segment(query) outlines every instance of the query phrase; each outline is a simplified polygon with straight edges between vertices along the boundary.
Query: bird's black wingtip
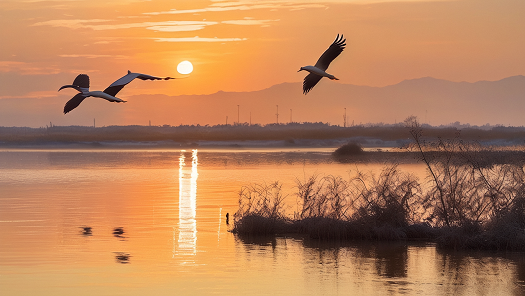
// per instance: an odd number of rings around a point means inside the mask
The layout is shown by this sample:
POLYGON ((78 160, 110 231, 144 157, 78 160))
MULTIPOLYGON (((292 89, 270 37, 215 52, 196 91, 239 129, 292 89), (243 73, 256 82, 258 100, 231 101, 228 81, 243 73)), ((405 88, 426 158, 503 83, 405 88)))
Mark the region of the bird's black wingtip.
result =
POLYGON ((64 115, 68 113, 73 109, 67 107, 70 107, 66 105, 66 107, 65 105, 63 111, 64 115))
POLYGON ((347 46, 346 45, 346 39, 343 34, 338 34, 334 42, 333 43, 341 47, 347 46))

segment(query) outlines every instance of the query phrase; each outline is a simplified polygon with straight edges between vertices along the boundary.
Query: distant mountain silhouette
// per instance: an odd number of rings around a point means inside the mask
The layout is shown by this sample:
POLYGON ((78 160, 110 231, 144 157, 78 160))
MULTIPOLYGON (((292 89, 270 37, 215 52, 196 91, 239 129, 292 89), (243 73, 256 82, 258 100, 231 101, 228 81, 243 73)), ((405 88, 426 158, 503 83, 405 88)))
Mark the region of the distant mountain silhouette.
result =
POLYGON ((154 125, 207 124, 213 125, 225 123, 228 115, 228 123, 232 124, 237 121, 237 105, 240 105, 240 122, 249 122, 251 113, 251 122, 263 124, 276 122, 277 105, 279 105, 279 122, 284 123, 289 122, 292 114, 292 120, 298 122, 327 122, 338 125, 343 125, 344 108, 347 108, 347 123, 391 123, 403 121, 407 116, 414 115, 419 117, 420 122, 435 125, 446 124, 458 121, 477 125, 490 124, 498 124, 520 126, 525 125, 525 76, 518 75, 497 81, 455 82, 427 77, 402 81, 398 84, 382 87, 371 87, 339 83, 332 81, 322 81, 306 96, 302 94, 302 82, 278 84, 262 90, 247 92, 219 92, 207 95, 187 95, 177 96, 155 95, 137 95, 126 97, 127 104, 101 104, 106 102, 86 102, 82 109, 76 110, 75 116, 62 116, 61 109, 66 100, 62 97, 43 99, 0 99, 0 126, 43 126, 51 121, 56 125, 92 125, 93 117, 97 117, 97 125, 147 125, 150 119, 154 125), (42 122, 34 124, 38 119, 42 122))
POLYGON ((497 81, 481 81, 473 83, 463 82, 454 82, 427 77, 403 81, 397 84, 383 87, 360 86, 322 81, 306 96, 301 93, 302 83, 282 83, 263 90, 248 92, 218 92, 214 94, 170 97, 158 95, 154 96, 130 98, 129 101, 141 101, 145 104, 141 110, 147 109, 152 100, 164 106, 169 106, 170 102, 188 111, 186 114, 178 114, 183 118, 194 113, 203 113, 213 124, 225 122, 225 116, 229 116, 229 123, 237 122, 237 105, 240 105, 240 122, 249 122, 249 112, 252 111, 252 122, 261 123, 276 123, 276 105, 279 105, 279 122, 286 122, 290 121, 290 109, 292 109, 292 121, 328 122, 343 125, 344 108, 347 108, 347 121, 350 125, 354 119, 355 124, 373 122, 393 123, 401 121, 412 114, 418 116, 421 122, 427 122, 433 125, 446 124, 458 121, 481 125, 486 124, 525 125, 525 118, 522 114, 525 110, 525 76, 514 76, 497 81), (200 109, 194 106, 207 106, 200 109))

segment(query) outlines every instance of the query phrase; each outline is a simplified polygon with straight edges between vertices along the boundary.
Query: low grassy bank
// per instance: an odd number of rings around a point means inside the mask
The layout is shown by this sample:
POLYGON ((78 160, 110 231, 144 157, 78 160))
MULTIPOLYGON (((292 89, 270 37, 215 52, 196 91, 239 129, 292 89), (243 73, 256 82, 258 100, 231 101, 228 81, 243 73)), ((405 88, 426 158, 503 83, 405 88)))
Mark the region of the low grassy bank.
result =
POLYGON ((280 183, 251 185, 242 188, 239 194, 239 208, 234 217, 235 223, 233 232, 241 236, 260 235, 298 234, 321 240, 420 240, 436 242, 441 248, 497 250, 525 250, 525 174, 521 159, 507 159, 503 162, 493 153, 472 143, 465 143, 458 138, 427 143, 421 141, 423 131, 413 118, 407 121, 407 127, 415 142, 407 150, 417 153, 427 168, 427 179, 421 180, 409 173, 400 171, 395 164, 387 166, 377 175, 358 172, 348 180, 335 176, 313 176, 303 181, 297 180, 296 205, 293 211, 285 202, 280 183))

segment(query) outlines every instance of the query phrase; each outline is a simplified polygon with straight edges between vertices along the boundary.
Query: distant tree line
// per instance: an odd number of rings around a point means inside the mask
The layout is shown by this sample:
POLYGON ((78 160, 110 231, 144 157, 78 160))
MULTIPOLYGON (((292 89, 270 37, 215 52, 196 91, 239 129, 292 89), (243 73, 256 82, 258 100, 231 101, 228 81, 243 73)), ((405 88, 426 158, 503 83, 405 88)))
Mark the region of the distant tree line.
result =
MULTIPOLYGON (((52 125, 42 128, 16 127, 0 127, 0 143, 9 144, 51 142, 90 142, 113 141, 165 141, 184 142, 207 141, 246 141, 251 140, 272 141, 302 139, 322 140, 327 139, 364 138, 371 138, 386 141, 396 141, 410 138, 409 132, 403 123, 393 124, 370 124, 342 127, 320 122, 308 122, 300 123, 295 122, 286 124, 272 124, 262 125, 256 124, 210 125, 150 126, 141 126, 137 125, 93 127, 81 126, 60 126, 52 125)), ((480 141, 511 140, 517 144, 525 142, 525 127, 483 126, 482 127, 458 124, 453 125, 436 127, 428 125, 422 125, 425 129, 422 139, 432 139, 441 138, 450 139, 460 137, 465 140, 480 141)))

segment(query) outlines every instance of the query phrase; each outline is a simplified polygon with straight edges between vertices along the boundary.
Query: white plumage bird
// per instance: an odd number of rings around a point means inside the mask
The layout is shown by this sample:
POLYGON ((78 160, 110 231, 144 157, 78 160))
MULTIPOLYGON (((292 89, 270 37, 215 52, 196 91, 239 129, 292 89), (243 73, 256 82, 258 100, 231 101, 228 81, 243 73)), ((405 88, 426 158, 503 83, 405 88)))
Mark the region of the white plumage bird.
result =
POLYGON ((340 80, 333 75, 332 75, 325 72, 328 67, 333 60, 342 52, 346 45, 346 39, 344 39, 343 35, 339 36, 339 33, 335 40, 325 52, 321 56, 318 60, 315 66, 307 66, 301 67, 298 72, 303 70, 311 73, 304 78, 303 87, 303 92, 305 95, 322 79, 320 78, 326 77, 332 80, 340 80))
POLYGON ((67 102, 64 107, 64 114, 68 113, 79 105, 86 97, 97 97, 113 102, 127 102, 114 96, 126 85, 136 78, 143 80, 163 80, 176 79, 171 77, 161 78, 139 73, 133 73, 128 70, 128 74, 122 77, 113 83, 103 91, 89 91, 90 82, 89 80, 89 76, 85 74, 79 74, 75 79, 72 85, 65 85, 60 88, 59 91, 65 88, 73 88, 80 92, 67 102))

